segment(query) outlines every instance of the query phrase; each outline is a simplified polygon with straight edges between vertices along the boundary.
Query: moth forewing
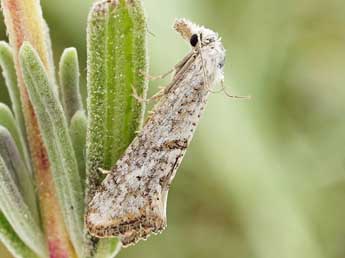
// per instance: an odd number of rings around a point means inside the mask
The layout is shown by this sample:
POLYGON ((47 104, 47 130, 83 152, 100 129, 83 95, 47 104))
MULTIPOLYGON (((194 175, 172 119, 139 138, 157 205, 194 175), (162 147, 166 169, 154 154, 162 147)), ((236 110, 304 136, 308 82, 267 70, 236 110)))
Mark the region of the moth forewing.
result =
POLYGON ((142 239, 146 239, 151 233, 160 233, 166 226, 166 213, 167 197, 170 185, 175 175, 193 135, 205 107, 211 86, 223 79, 223 67, 225 56, 225 51, 216 33, 210 30, 184 19, 180 19, 175 22, 174 28, 192 45, 192 52, 177 66, 173 80, 165 90, 163 96, 155 107, 152 115, 148 120, 141 131, 115 165, 107 176, 89 204, 86 219, 86 223, 91 234, 98 237, 119 237, 125 247, 142 239))

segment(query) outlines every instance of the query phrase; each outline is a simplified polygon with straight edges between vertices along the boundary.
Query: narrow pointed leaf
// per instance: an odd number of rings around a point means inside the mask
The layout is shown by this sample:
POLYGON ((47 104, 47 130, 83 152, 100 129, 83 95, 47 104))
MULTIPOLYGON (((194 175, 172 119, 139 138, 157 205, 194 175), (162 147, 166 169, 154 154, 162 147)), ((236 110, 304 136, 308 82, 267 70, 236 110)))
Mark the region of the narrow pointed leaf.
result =
MULTIPOLYGON (((32 251, 18 236, 12 228, 11 226, 2 212, 0 212, 0 240, 13 256, 17 258, 39 258, 43 256, 39 256, 32 251)), ((46 257, 48 256, 44 256, 42 257, 46 257)))
POLYGON ((60 84, 60 98, 62 101, 63 105, 67 118, 69 123, 74 114, 79 110, 83 110, 83 106, 79 89, 79 68, 78 57, 77 52, 75 48, 69 48, 64 50, 60 60, 59 70, 60 84))
MULTIPOLYGON (((50 72, 49 77, 55 86, 53 90, 57 93, 58 93, 56 77, 55 76, 55 68, 53 52, 52 46, 52 42, 51 40, 49 27, 46 21, 47 20, 42 19, 42 30, 46 48, 47 62, 49 66, 48 68, 49 72, 50 72)), ((30 1, 32 0, 28 0, 30 1)))
POLYGON ((47 151, 42 139, 35 112, 29 98, 26 86, 23 79, 22 70, 19 60, 19 50, 24 41, 28 41, 34 46, 43 62, 51 80, 55 82, 55 72, 48 27, 43 18, 40 1, 36 0, 1 0, 1 5, 8 34, 10 44, 14 53, 17 77, 19 86, 25 122, 26 126, 27 138, 35 174, 35 178, 38 188, 42 221, 47 238, 51 257, 74 257, 75 253, 71 245, 62 216, 62 212, 57 199, 57 193, 55 192, 50 163, 49 164, 47 151))
MULTIPOLYGON (((87 103, 88 107, 87 156, 86 160, 87 170, 87 185, 86 194, 87 204, 104 177, 97 168, 110 169, 121 155, 133 139, 136 131, 141 126, 145 105, 137 101, 132 95, 134 86, 139 95, 146 96, 147 82, 144 75, 147 71, 146 26, 146 22, 141 3, 137 0, 112 1, 99 1, 95 3, 89 15, 87 33, 87 54, 88 58, 87 77, 88 98, 87 103)), ((108 253, 103 257, 112 257, 116 247, 115 240, 102 240, 97 250, 96 258, 98 253, 108 253)), ((95 244, 96 239, 91 239, 91 246, 95 244)))
POLYGON ((36 0, 1 0, 2 7, 9 36, 10 43, 14 50, 15 54, 17 54, 23 42, 28 41, 36 48, 48 72, 49 76, 55 82, 54 76, 55 71, 51 51, 51 45, 48 27, 43 17, 40 1, 36 0))
POLYGON ((5 42, 0 42, 0 64, 9 94, 11 101, 12 105, 12 109, 20 129, 23 135, 26 135, 24 118, 23 115, 21 102, 19 89, 18 85, 13 53, 11 47, 5 42))
POLYGON ((13 178, 15 183, 17 184, 18 188, 22 195, 25 202, 28 206, 37 224, 39 224, 39 216, 35 188, 31 174, 25 164, 21 157, 16 145, 9 131, 4 127, 0 125, 0 153, 6 165, 10 170, 13 174, 13 178))
POLYGON ((46 256, 47 252, 43 234, 41 229, 32 215, 30 210, 24 200, 18 186, 15 181, 13 176, 14 172, 10 171, 2 157, 0 155, 0 204, 1 210, 4 214, 6 218, 11 225, 14 230, 23 241, 25 243, 34 251, 41 256, 46 256))
POLYGON ((96 252, 94 258, 113 258, 117 256, 117 255, 121 250, 121 245, 116 241, 110 241, 110 239, 106 240, 99 241, 96 252))
POLYGON ((70 133, 76 157, 78 163, 78 167, 80 176, 80 179, 84 189, 85 181, 85 156, 86 136, 87 118, 84 111, 79 111, 72 117, 70 125, 70 133))
POLYGON ((83 196, 77 163, 63 110, 56 93, 54 92, 43 65, 37 53, 29 43, 24 43, 20 52, 20 60, 23 71, 24 79, 28 89, 30 100, 32 101, 44 142, 47 148, 49 159, 52 169, 54 182, 56 186, 56 190, 62 210, 65 222, 74 247, 81 257, 82 252, 83 234, 83 196))
POLYGON ((25 141, 17 125, 17 121, 14 118, 11 111, 5 104, 1 103, 0 104, 0 124, 9 130, 22 157, 26 164, 27 170, 28 168, 31 174, 31 164, 28 152, 26 148, 25 141))

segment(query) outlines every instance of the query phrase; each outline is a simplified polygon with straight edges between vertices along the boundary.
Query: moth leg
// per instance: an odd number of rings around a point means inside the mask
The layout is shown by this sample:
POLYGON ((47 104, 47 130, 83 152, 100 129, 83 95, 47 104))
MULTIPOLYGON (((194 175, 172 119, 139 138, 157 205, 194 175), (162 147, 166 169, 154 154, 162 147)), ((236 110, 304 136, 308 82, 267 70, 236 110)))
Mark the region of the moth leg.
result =
POLYGON ((169 93, 171 90, 183 76, 183 75, 190 67, 195 60, 198 54, 198 52, 193 51, 187 55, 181 64, 177 64, 178 68, 173 79, 164 89, 165 94, 169 93))
POLYGON ((138 102, 142 103, 146 102, 144 103, 148 102, 148 100, 138 95, 137 91, 134 86, 135 85, 130 86, 132 87, 132 95, 138 102))
POLYGON ((132 84, 132 92, 133 90, 132 96, 138 101, 142 103, 147 103, 147 102, 159 100, 161 97, 165 95, 165 88, 163 88, 158 92, 149 98, 144 98, 138 95, 138 94, 134 86, 132 84))
POLYGON ((176 74, 179 73, 179 72, 186 64, 197 52, 194 50, 192 51, 185 56, 179 63, 174 66, 175 72, 176 70, 176 74))
POLYGON ((151 36, 156 37, 155 33, 153 33, 150 29, 148 25, 146 25, 146 30, 151 36))
POLYGON ((169 75, 174 72, 177 74, 179 71, 186 63, 195 53, 194 50, 187 55, 177 64, 171 69, 165 73, 161 75, 155 76, 150 75, 145 73, 146 72, 140 71, 146 78, 146 79, 151 81, 164 79, 165 78, 169 75))
POLYGON ((175 71, 175 67, 171 69, 167 72, 161 75, 155 76, 150 75, 145 73, 141 71, 141 72, 145 77, 148 80, 152 81, 164 79, 166 77, 170 74, 174 72, 175 71))
POLYGON ((155 94, 149 98, 145 99, 137 94, 137 92, 134 86, 132 84, 132 89, 133 91, 132 96, 140 102, 145 102, 145 103, 149 102, 153 100, 156 101, 168 93, 169 93, 178 80, 180 80, 181 76, 190 66, 194 61, 198 53, 194 50, 185 56, 181 62, 174 66, 174 68, 169 71, 161 76, 157 76, 156 78, 163 78, 175 71, 175 75, 171 83, 170 83, 165 87, 160 87, 161 89, 155 94))
POLYGON ((107 175, 111 173, 111 171, 100 168, 98 168, 98 171, 105 175, 107 175))
POLYGON ((222 79, 221 84, 221 90, 219 91, 224 92, 225 95, 230 98, 245 99, 251 99, 251 96, 242 96, 232 95, 229 93, 224 85, 224 81, 222 79))
POLYGON ((161 87, 161 89, 159 91, 149 98, 151 100, 158 100, 166 94, 165 89, 165 87, 161 87))

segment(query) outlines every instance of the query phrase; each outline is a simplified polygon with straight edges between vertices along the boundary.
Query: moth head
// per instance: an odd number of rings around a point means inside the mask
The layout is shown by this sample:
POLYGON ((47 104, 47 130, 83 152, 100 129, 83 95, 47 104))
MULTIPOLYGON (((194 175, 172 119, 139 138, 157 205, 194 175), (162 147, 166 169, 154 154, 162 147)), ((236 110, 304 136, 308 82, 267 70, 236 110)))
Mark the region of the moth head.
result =
POLYGON ((202 26, 200 26, 186 19, 177 19, 175 22, 174 27, 177 32, 180 33, 183 38, 189 42, 192 47, 203 46, 209 45, 210 43, 215 42, 219 40, 218 35, 218 34, 213 31, 202 26))

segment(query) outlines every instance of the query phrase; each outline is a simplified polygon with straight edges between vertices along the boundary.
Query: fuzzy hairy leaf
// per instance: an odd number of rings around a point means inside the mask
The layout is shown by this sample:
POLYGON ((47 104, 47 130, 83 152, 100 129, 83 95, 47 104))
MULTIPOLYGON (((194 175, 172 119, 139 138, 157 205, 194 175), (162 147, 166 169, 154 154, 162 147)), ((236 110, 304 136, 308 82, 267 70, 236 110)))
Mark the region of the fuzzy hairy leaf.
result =
POLYGON ((19 127, 23 135, 26 135, 25 125, 20 96, 14 60, 13 52, 10 46, 5 42, 0 42, 0 64, 9 94, 11 101, 12 105, 12 109, 14 112, 15 117, 19 127))
POLYGON ((38 258, 40 257, 31 250, 31 249, 26 246, 24 242, 20 239, 11 226, 2 212, 0 212, 0 240, 6 247, 11 253, 14 257, 19 258, 38 258))
POLYGON ((109 239, 107 240, 99 241, 97 248, 97 250, 94 256, 94 258, 114 258, 121 250, 121 245, 116 241, 110 241, 109 239))
POLYGON ((66 118, 63 112, 62 106, 58 99, 57 95, 54 91, 44 67, 37 53, 29 43, 24 43, 20 51, 20 60, 23 71, 24 79, 28 89, 29 95, 35 111, 44 142, 47 148, 49 159, 52 169, 55 186, 67 229, 69 233, 74 247, 79 255, 82 256, 83 230, 83 194, 78 169, 77 163, 68 129, 66 118))
POLYGON ((14 140, 10 132, 4 127, 0 125, 0 154, 4 161, 7 167, 13 174, 13 179, 22 195, 22 196, 29 208, 37 224, 39 224, 39 216, 37 202, 36 194, 32 176, 30 172, 21 157, 14 140))
POLYGON ((6 165, 4 160, 0 155, 0 204, 1 210, 10 224, 14 230, 27 246, 29 246, 34 252, 43 257, 47 255, 47 252, 44 237, 40 227, 37 223, 30 210, 28 206, 25 202, 16 182, 15 181, 14 172, 9 169, 6 165))
POLYGON ((26 166, 30 173, 31 175, 31 165, 29 156, 28 152, 26 148, 25 141, 17 125, 17 122, 13 116, 13 115, 9 107, 2 103, 0 103, 0 125, 1 125, 8 129, 11 134, 20 153, 22 158, 25 162, 26 166))
POLYGON ((83 106, 79 89, 79 68, 78 57, 77 52, 75 48, 69 48, 64 50, 60 60, 59 70, 60 84, 60 88, 59 92, 61 101, 62 101, 65 112, 69 123, 73 116, 78 110, 83 110, 83 106))
POLYGON ((84 111, 77 111, 75 115, 72 118, 70 124, 70 134, 78 164, 79 173, 80 175, 80 179, 84 187, 85 181, 85 154, 86 138, 87 118, 84 111))
MULTIPOLYGON (((62 213, 61 207, 59 206, 57 194, 55 191, 51 166, 48 159, 48 154, 42 138, 36 115, 28 95, 27 88, 23 80, 22 69, 19 59, 19 50, 25 41, 29 41, 37 51, 49 75, 50 81, 55 81, 55 72, 48 26, 44 20, 39 0, 1 0, 1 5, 10 44, 13 50, 22 104, 22 108, 24 116, 28 143, 35 175, 35 179, 38 186, 42 222, 46 235, 51 257, 75 257, 75 253, 70 242, 65 225, 62 213)), ((55 83, 50 85, 54 87, 53 91, 56 91, 55 83)))
POLYGON ((55 73, 54 64, 52 59, 51 44, 48 27, 43 17, 40 1, 34 0, 1 0, 2 9, 9 36, 10 45, 13 47, 15 54, 18 54, 20 47, 24 41, 29 41, 37 50, 48 72, 50 78, 55 81, 55 73))

